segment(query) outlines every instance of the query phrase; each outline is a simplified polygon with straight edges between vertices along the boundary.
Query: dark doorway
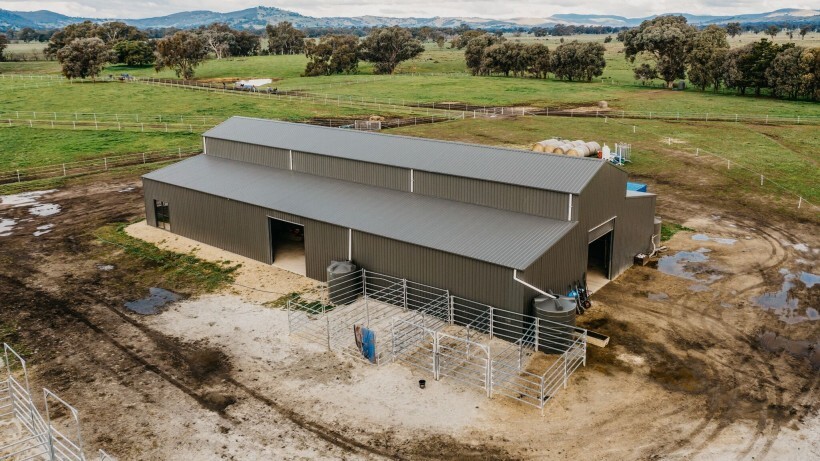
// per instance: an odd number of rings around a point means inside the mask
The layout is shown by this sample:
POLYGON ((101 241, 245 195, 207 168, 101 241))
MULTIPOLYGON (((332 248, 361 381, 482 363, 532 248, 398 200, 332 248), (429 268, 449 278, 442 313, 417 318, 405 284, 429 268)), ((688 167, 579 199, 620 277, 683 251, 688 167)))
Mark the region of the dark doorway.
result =
POLYGON ((154 210, 156 223, 156 227, 171 231, 171 229, 169 204, 166 202, 154 200, 154 210))
POLYGON ((590 243, 588 249, 588 263, 587 272, 588 284, 593 285, 592 280, 602 278, 608 281, 610 278, 610 273, 611 265, 613 232, 610 231, 590 243))
POLYGON ((306 275, 305 249, 304 236, 304 227, 301 225, 273 218, 269 218, 269 224, 271 248, 272 262, 274 266, 302 275, 306 275))

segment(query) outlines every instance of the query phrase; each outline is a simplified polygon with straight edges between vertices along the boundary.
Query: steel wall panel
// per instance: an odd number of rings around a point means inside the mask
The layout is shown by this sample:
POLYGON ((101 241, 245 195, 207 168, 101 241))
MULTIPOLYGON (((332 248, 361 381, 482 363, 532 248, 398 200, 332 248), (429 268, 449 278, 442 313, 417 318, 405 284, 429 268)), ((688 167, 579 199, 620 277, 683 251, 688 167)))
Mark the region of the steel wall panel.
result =
POLYGON ((282 169, 289 169, 290 162, 288 149, 284 149, 234 141, 230 141, 213 138, 205 138, 205 146, 206 154, 211 156, 224 158, 265 166, 282 169))
POLYGON ((402 168, 341 158, 294 151, 293 156, 293 170, 320 176, 402 191, 410 191, 410 171, 402 168))
POLYGON ((561 193, 546 190, 495 182, 420 171, 414 171, 413 191, 417 193, 452 200, 562 220, 567 220, 569 194, 561 193))

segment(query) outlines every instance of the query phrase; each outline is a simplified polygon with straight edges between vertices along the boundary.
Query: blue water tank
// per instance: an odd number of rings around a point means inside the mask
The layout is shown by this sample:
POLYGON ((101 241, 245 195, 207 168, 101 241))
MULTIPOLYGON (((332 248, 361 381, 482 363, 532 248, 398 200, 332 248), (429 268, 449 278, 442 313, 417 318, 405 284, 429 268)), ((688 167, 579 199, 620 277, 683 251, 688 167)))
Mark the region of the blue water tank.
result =
POLYGON ((627 182, 627 190, 632 191, 643 192, 647 192, 647 186, 648 185, 639 183, 627 182))

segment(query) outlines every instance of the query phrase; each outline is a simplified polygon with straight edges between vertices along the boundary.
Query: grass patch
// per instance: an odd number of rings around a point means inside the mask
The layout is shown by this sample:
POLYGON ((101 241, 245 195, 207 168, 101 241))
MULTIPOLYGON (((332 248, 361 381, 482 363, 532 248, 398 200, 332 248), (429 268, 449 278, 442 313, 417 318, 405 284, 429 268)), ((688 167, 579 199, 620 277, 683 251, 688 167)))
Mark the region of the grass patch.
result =
POLYGON ((302 296, 306 293, 292 292, 275 299, 275 300, 264 303, 266 307, 282 309, 287 308, 289 303, 292 310, 303 311, 312 314, 317 314, 323 312, 330 312, 336 307, 329 304, 325 304, 319 301, 312 299, 307 299, 302 296))
POLYGON ((217 263, 204 260, 192 254, 183 254, 161 249, 155 245, 130 236, 125 231, 126 223, 118 223, 105 226, 97 230, 94 235, 103 242, 121 248, 126 255, 138 259, 141 267, 147 267, 154 270, 165 286, 173 291, 182 292, 193 294, 205 292, 212 292, 234 281, 236 271, 241 265, 232 265, 228 262, 222 261, 217 263))
POLYGON ((186 151, 202 146, 201 133, 171 132, 143 132, 121 131, 61 130, 20 127, 0 128, 0 145, 4 146, 0 152, 0 169, 7 170, 65 163, 130 153, 175 150, 180 148, 186 151))
POLYGON ((684 231, 694 232, 694 229, 675 223, 671 223, 663 222, 661 226, 661 241, 667 241, 671 239, 675 234, 679 232, 684 231))
POLYGON ((9 345, 13 349, 21 356, 25 359, 27 357, 33 355, 33 351, 22 343, 19 333, 19 329, 17 325, 0 321, 0 344, 5 343, 9 345))

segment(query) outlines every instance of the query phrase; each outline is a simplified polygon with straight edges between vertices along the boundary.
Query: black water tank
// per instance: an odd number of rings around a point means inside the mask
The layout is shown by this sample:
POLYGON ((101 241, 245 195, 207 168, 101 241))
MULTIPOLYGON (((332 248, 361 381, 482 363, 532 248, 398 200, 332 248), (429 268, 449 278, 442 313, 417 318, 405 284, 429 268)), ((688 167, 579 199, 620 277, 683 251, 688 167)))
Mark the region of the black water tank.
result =
POLYGON ((361 293, 362 289, 361 271, 356 265, 349 261, 332 261, 327 270, 328 295, 331 304, 338 305, 349 304, 355 301, 361 293))

